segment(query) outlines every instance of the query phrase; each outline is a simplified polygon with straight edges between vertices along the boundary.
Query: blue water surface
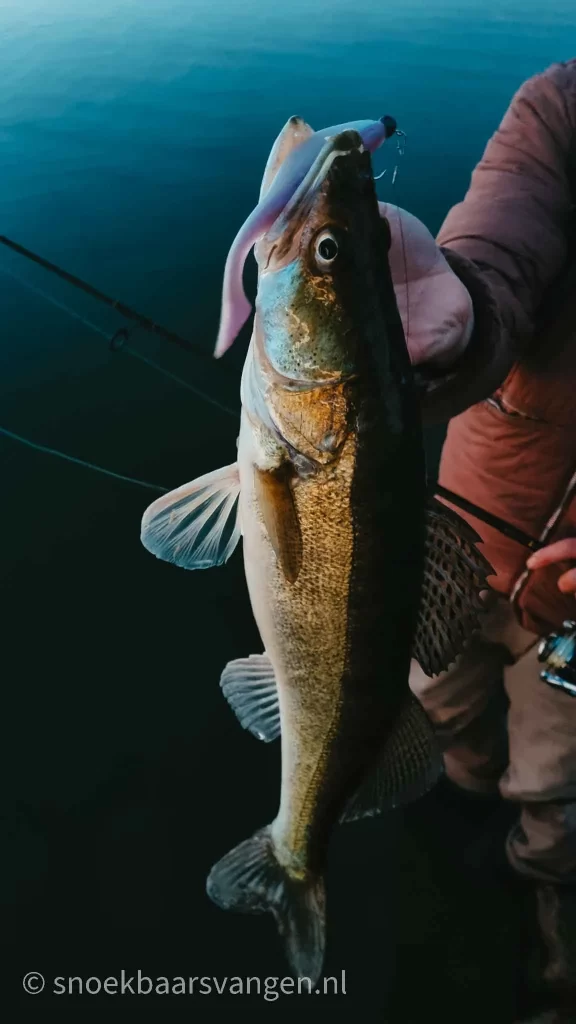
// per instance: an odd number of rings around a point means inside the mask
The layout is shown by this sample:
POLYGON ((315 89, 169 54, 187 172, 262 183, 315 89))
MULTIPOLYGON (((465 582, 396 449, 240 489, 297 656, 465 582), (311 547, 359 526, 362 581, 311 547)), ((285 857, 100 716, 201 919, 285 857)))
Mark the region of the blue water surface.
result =
MULTIPOLYGON (((402 159, 390 142, 375 156, 375 170, 390 169, 378 184, 379 196, 409 208, 436 232, 450 206, 462 198, 474 166, 519 84, 551 63, 576 56, 575 0, 287 0, 93 0, 0 0, 0 232, 212 351, 217 331, 222 272, 229 243, 257 199, 263 169, 275 137, 291 114, 302 115, 314 128, 391 113, 408 136, 402 159), (398 161, 395 192, 390 180, 398 161)), ((261 649, 248 603, 240 557, 208 573, 186 573, 156 561, 139 544, 139 522, 153 492, 99 476, 0 437, 3 726, 1 778, 19 807, 13 865, 23 896, 45 869, 38 821, 59 822, 58 814, 87 800, 130 757, 169 764, 174 749, 182 783, 181 818, 198 823, 198 840, 191 841, 190 864, 198 915, 208 913, 202 883, 212 860, 274 815, 277 806, 278 752, 258 744, 240 729, 219 692, 218 677, 226 661, 261 649)), ((107 468, 170 487, 234 460, 238 423, 149 365, 108 347, 107 338, 123 321, 115 314, 0 245, 0 426, 107 468), (76 311, 81 321, 46 301, 39 290, 76 311)), ((212 365, 137 330, 130 342, 139 353, 236 408, 246 332, 223 361, 212 365)), ((145 860, 146 882, 162 905, 160 869, 145 860)), ((88 830, 86 841, 116 879, 116 855, 94 845, 88 830)), ((112 927, 123 898, 119 891, 106 905, 112 927)), ((124 865, 126 885, 145 850, 124 865)), ((80 851, 65 869, 83 864, 80 851)))

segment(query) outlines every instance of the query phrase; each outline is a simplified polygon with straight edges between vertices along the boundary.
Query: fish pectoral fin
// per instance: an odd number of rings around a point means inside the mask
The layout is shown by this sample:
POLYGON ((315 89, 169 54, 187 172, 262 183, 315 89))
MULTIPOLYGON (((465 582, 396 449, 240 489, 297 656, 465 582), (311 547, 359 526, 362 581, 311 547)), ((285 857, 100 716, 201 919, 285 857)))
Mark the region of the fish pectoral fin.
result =
POLYGON ((437 500, 433 500, 427 510, 426 558, 419 614, 412 654, 426 675, 433 676, 445 671, 454 661, 474 631, 481 627, 481 617, 485 609, 482 592, 488 590, 486 579, 494 570, 475 545, 482 539, 460 516, 437 500))
POLYGON ((254 467, 255 489, 257 499, 267 533, 283 573, 288 582, 294 583, 298 577, 302 563, 302 539, 300 525, 292 488, 290 466, 286 464, 278 469, 267 471, 254 467))
POLYGON ((224 564, 230 557, 237 545, 241 535, 237 505, 240 489, 238 470, 236 463, 199 478, 170 492, 153 502, 144 513, 141 526, 141 540, 144 547, 158 558, 187 569, 201 569, 224 564))
POLYGON ((350 801, 341 817, 342 823, 373 816, 410 803, 422 796, 434 786, 443 771, 443 762, 431 722, 422 707, 414 696, 410 695, 393 731, 386 741, 375 769, 366 779, 350 801))
POLYGON ((257 738, 267 743, 277 739, 281 731, 277 684, 271 661, 265 653, 229 662, 222 673, 220 684, 223 693, 242 726, 249 731, 257 738))

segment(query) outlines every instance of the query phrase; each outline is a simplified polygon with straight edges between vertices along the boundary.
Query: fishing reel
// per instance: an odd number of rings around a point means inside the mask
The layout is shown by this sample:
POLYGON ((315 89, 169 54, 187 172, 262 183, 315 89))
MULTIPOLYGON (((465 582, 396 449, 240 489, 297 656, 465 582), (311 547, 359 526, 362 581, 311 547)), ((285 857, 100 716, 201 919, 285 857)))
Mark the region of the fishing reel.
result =
POLYGON ((576 621, 567 620, 563 622, 562 632, 552 633, 540 643, 538 650, 538 660, 545 665, 539 677, 550 686, 561 689, 572 697, 576 697, 576 621))

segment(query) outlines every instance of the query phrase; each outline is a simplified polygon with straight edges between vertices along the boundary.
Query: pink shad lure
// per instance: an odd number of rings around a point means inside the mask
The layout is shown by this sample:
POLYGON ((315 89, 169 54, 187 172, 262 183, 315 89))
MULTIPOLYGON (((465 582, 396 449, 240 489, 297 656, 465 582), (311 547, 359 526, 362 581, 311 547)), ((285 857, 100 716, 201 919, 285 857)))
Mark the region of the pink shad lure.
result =
POLYGON ((218 359, 229 349, 252 312, 252 307, 244 292, 243 283, 243 272, 246 259, 253 246, 272 226, 307 177, 327 139, 348 130, 353 130, 360 134, 364 148, 372 153, 396 132, 396 123, 393 117, 386 115, 377 121, 367 120, 349 122, 320 130, 315 132, 298 117, 291 117, 272 150, 266 169, 259 203, 241 227, 232 244, 225 264, 220 325, 214 355, 218 359), (282 145, 290 128, 292 131, 292 145, 295 136, 300 135, 303 140, 287 154, 268 190, 266 185, 276 164, 282 160, 282 145))

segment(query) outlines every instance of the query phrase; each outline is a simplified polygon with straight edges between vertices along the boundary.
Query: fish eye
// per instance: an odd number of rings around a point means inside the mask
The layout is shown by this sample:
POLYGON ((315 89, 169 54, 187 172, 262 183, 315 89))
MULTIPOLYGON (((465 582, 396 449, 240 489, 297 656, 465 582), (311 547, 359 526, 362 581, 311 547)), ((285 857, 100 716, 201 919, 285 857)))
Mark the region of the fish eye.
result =
POLYGON ((315 249, 316 257, 318 262, 322 267, 331 263, 337 258, 339 250, 338 242, 329 231, 324 231, 319 237, 316 242, 315 249))

